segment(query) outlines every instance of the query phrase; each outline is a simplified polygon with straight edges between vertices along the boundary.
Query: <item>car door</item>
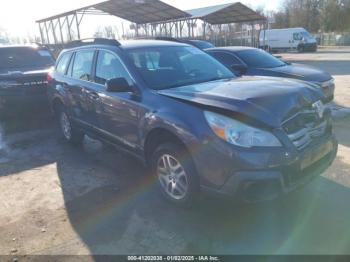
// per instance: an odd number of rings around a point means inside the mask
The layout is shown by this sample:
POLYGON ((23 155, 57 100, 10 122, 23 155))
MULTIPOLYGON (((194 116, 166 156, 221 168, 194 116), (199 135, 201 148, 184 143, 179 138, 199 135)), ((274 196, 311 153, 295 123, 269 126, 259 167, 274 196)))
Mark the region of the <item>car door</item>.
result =
POLYGON ((291 48, 292 48, 296 49, 302 40, 303 37, 301 33, 299 32, 294 32, 293 35, 293 39, 291 48))
POLYGON ((97 124, 97 116, 94 109, 94 102, 91 100, 98 99, 98 98, 95 94, 92 84, 92 73, 95 50, 91 49, 84 50, 77 50, 72 60, 67 73, 68 77, 67 83, 67 87, 69 91, 71 109, 70 110, 74 120, 78 122, 86 128, 91 128, 97 124))
POLYGON ((95 89, 98 90, 99 98, 95 106, 100 126, 100 131, 104 137, 127 149, 134 151, 138 149, 139 140, 138 129, 140 105, 138 99, 130 92, 107 92, 105 84, 108 80, 122 77, 126 79, 130 86, 135 85, 134 81, 119 56, 113 52, 106 50, 99 50, 97 55, 95 69, 95 89))

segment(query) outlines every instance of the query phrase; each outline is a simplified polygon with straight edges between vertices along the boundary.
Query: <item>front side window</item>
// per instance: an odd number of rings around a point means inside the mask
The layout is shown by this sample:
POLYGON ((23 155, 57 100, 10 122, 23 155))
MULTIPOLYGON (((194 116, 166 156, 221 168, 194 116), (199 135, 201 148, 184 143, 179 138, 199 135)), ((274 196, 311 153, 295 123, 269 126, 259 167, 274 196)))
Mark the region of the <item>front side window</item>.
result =
POLYGON ((73 68, 72 77, 78 79, 88 81, 92 80, 91 79, 91 75, 93 60, 94 55, 94 51, 78 51, 75 56, 73 68))
POLYGON ((136 49, 128 51, 129 58, 130 58, 137 70, 148 86, 153 89, 158 90, 211 81, 222 79, 227 79, 235 77, 232 72, 214 58, 200 50, 194 47, 184 46, 168 46, 166 47, 159 47, 136 49))
POLYGON ((123 65, 118 57, 115 55, 105 51, 99 51, 98 57, 97 60, 95 82, 104 85, 108 80, 116 78, 124 78, 128 81, 131 86, 132 82, 131 78, 123 65))
POLYGON ((299 41, 297 40, 302 40, 303 37, 301 33, 294 33, 293 36, 293 40, 299 41))
POLYGON ((268 53, 262 50, 258 49, 253 49, 249 50, 246 50, 238 52, 237 51, 237 55, 248 67, 255 68, 272 68, 284 66, 286 65, 284 62, 268 53))

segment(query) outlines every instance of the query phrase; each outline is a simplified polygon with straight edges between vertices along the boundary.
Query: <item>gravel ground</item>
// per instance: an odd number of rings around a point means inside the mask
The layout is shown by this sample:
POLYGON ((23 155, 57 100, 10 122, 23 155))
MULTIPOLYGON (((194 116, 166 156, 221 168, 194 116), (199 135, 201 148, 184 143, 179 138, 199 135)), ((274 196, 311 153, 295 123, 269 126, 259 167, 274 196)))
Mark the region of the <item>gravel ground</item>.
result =
MULTIPOLYGON (((350 117, 345 114, 335 120, 335 131, 340 144, 337 159, 328 171, 301 190, 280 200, 256 205, 233 205, 230 201, 206 197, 197 207, 190 210, 178 209, 163 201, 154 188, 154 181, 148 178, 142 165, 135 160, 88 138, 80 149, 65 145, 58 137, 55 125, 45 118, 33 122, 0 123, 0 255, 59 255, 82 254, 90 255, 107 254, 282 254, 350 254, 350 211, 349 207, 350 191, 350 117)), ((317 66, 330 71, 335 77, 337 86, 334 107, 346 110, 350 107, 350 49, 321 49, 318 53, 302 54, 283 54, 284 59, 317 66)))

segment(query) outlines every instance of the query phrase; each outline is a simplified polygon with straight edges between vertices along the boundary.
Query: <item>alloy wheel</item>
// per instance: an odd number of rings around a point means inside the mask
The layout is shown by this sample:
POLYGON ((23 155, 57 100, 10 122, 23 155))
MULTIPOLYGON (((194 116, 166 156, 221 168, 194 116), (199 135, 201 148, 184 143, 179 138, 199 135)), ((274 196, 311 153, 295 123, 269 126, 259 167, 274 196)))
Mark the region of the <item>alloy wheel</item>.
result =
POLYGON ((60 121, 61 127, 64 137, 68 140, 70 140, 72 137, 72 130, 70 121, 66 113, 64 112, 61 113, 60 121))
POLYGON ((157 169, 157 173, 159 181, 163 189, 168 196, 175 200, 180 200, 185 198, 188 192, 189 186, 188 182, 188 178, 184 168, 176 158, 167 154, 163 154, 159 159, 157 169))

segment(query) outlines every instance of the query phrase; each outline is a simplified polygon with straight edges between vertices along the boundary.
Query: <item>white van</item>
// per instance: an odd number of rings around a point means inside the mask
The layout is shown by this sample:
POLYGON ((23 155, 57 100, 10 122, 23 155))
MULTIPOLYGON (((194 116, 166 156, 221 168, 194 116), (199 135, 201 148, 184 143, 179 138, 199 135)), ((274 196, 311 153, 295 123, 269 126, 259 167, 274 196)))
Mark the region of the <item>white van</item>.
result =
POLYGON ((300 52, 307 51, 312 51, 317 52, 317 42, 315 38, 307 31, 303 28, 285 28, 287 29, 282 29, 260 30, 259 43, 260 48, 267 50, 273 51, 277 51, 296 50, 300 52))

